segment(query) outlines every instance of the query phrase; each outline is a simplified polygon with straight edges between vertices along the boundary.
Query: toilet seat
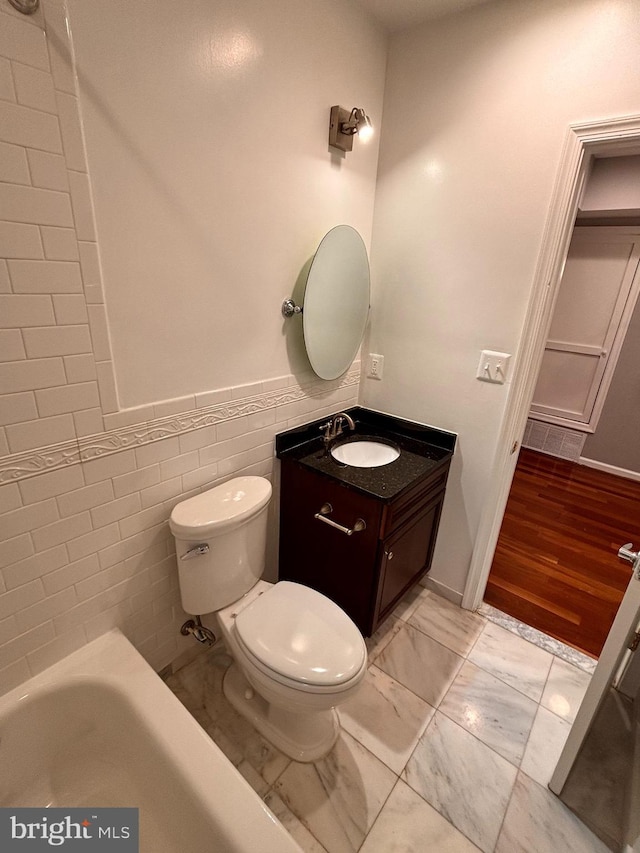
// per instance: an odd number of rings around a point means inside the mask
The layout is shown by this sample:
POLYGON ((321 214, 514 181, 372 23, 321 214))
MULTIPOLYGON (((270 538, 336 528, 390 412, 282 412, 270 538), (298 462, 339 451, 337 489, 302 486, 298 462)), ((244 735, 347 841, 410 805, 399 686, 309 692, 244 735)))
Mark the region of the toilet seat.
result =
POLYGON ((332 601, 311 588, 293 582, 281 581, 257 597, 237 614, 235 621, 235 636, 243 651, 256 668, 280 683, 295 689, 316 693, 332 693, 350 689, 354 681, 360 678, 367 663, 366 647, 361 634, 349 617, 332 601))

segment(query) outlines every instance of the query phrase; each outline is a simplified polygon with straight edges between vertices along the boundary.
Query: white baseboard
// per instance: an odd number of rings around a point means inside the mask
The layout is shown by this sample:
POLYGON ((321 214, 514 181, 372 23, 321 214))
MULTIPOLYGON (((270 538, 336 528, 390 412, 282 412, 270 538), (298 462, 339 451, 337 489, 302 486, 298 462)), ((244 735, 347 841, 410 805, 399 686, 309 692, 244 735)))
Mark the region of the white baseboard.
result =
POLYGON ((580 457, 579 464, 609 473, 635 481, 640 481, 640 472, 636 472, 584 457, 580 457))
POLYGON ((453 603, 459 606, 461 606, 463 594, 454 590, 437 580, 428 576, 427 576, 421 580, 421 585, 453 603))

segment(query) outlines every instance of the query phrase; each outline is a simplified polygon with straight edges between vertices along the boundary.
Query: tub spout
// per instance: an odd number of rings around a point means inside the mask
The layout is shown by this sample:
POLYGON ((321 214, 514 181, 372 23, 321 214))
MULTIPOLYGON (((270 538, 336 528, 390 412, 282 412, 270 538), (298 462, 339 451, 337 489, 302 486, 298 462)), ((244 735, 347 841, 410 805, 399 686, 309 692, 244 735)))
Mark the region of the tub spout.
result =
POLYGON ((213 645, 216 641, 216 636, 212 630, 202 624, 200 616, 196 616, 195 620, 189 620, 182 625, 181 630, 181 634, 185 636, 191 635, 199 642, 203 644, 213 645))

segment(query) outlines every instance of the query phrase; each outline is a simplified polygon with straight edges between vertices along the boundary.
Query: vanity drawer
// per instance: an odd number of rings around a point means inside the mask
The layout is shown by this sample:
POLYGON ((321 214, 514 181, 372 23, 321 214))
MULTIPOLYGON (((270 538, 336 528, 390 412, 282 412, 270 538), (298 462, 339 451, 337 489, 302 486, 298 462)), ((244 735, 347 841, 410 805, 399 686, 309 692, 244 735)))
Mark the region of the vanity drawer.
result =
POLYGON ((405 524, 414 516, 422 512, 427 505, 432 502, 434 498, 439 492, 443 492, 446 486, 449 466, 445 465, 435 473, 416 484, 408 491, 388 505, 385 509, 382 525, 382 538, 388 536, 392 531, 405 524))

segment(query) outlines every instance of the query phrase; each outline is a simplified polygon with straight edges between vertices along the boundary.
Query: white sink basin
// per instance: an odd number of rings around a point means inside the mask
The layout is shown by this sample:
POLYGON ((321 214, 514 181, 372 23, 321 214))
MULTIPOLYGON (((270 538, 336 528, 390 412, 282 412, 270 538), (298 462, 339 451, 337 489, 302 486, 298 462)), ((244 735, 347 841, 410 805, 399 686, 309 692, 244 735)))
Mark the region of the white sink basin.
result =
POLYGON ((368 468, 384 466, 396 460, 400 454, 400 450, 390 444, 370 439, 343 442, 335 446, 330 450, 331 456, 339 462, 354 467, 368 468))

